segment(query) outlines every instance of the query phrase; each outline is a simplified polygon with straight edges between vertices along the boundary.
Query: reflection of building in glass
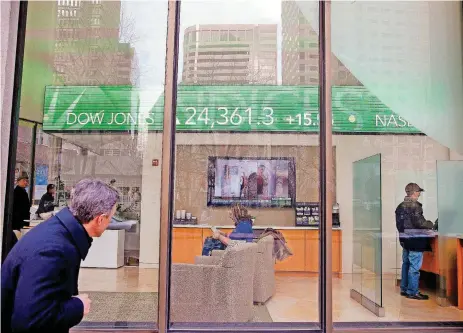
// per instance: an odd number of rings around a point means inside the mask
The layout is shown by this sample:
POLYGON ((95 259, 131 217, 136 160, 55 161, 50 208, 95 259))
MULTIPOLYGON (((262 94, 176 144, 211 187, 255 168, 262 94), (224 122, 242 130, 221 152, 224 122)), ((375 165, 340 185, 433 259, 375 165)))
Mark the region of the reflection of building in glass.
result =
POLYGON ((185 30, 183 49, 183 69, 182 82, 188 84, 277 84, 277 25, 253 25, 237 24, 235 25, 198 25, 190 27, 185 30))
MULTIPOLYGON (((282 81, 283 85, 318 85, 319 81, 319 58, 318 35, 312 26, 319 22, 309 22, 310 18, 305 16, 299 8, 298 1, 289 0, 287 1, 282 1, 282 81)), ((332 84, 340 86, 355 86, 361 84, 343 64, 332 54, 332 84)), ((318 8, 314 5, 314 9, 318 8)))
POLYGON ((57 21, 54 62, 56 84, 85 85, 94 85, 129 84, 133 83, 132 70, 134 63, 134 50, 130 45, 130 41, 121 42, 126 28, 121 20, 121 1, 105 1, 95 0, 91 1, 65 0, 58 0, 57 13, 57 21))
MULTIPOLYGON (((138 63, 133 45, 137 37, 134 30, 135 23, 123 10, 121 1, 103 1, 57 0, 54 54, 53 62, 55 75, 54 85, 137 85, 140 74, 138 63)), ((118 186, 133 187, 140 187, 141 156, 137 149, 138 136, 127 134, 81 135, 80 134, 55 134, 52 146, 53 154, 52 160, 59 163, 59 168, 50 167, 49 180, 54 181, 62 181, 65 193, 79 180, 86 176, 96 177, 108 182, 116 177, 118 186)))

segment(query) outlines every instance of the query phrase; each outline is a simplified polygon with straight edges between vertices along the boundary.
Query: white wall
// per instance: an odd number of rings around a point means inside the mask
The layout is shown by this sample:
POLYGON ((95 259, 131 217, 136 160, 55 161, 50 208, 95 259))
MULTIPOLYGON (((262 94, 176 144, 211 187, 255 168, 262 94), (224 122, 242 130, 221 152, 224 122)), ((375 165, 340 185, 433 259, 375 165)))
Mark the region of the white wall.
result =
MULTIPOLYGON (((431 220, 437 219, 436 178, 436 160, 448 160, 450 153, 448 149, 425 136, 372 136, 348 135, 344 136, 334 136, 333 143, 336 147, 336 161, 337 197, 340 205, 341 223, 343 231, 343 273, 352 272, 352 254, 353 214, 352 203, 353 185, 352 162, 378 153, 382 153, 382 189, 383 267, 383 273, 395 273, 400 264, 400 253, 397 249, 394 211, 405 195, 404 188, 407 183, 416 182, 426 189, 422 199, 425 217, 431 220)), ((143 164, 142 197, 142 209, 140 261, 142 267, 157 267, 159 260, 159 231, 161 166, 155 167, 151 166, 152 159, 160 159, 162 148, 162 134, 149 134, 147 138, 147 146, 143 164)), ((310 146, 318 145, 318 135, 284 134, 243 134, 216 133, 212 134, 178 134, 175 143, 185 145, 189 144, 244 145, 287 145, 310 146)))
POLYGON ((450 151, 450 160, 463 160, 463 155, 458 153, 454 151, 450 151))
MULTIPOLYGON (((0 190, 0 226, 3 231, 3 219, 7 172, 8 154, 10 127, 12 104, 12 97, 14 76, 16 43, 19 6, 19 2, 14 1, 0 1, 1 11, 0 27, 1 39, 1 47, 0 45, 1 61, 0 75, 1 81, 1 100, 0 123, 0 190)), ((3 233, 0 231, 0 239, 3 233)))
MULTIPOLYGON (((140 267, 151 268, 157 268, 159 264, 159 242, 160 220, 160 202, 162 139, 162 133, 150 133, 146 135, 143 164, 141 193, 142 192, 140 235, 140 267), (152 167, 152 159, 159 159, 159 167, 152 167)), ((288 135, 278 134, 236 134, 215 133, 211 134, 178 134, 176 138, 176 144, 183 145, 193 144, 197 145, 202 144, 231 145, 292 145, 296 142, 302 145, 318 145, 318 136, 310 135, 290 135, 288 141, 288 135)))

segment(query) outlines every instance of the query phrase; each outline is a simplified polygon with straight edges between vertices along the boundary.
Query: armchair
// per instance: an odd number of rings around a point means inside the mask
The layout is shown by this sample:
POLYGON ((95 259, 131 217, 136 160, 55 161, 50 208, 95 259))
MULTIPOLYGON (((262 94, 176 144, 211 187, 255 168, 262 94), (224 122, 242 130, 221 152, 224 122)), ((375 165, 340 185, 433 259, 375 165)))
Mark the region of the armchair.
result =
POLYGON ((204 322, 246 322, 252 319, 253 313, 253 279, 257 248, 257 244, 251 243, 243 243, 226 249, 221 257, 197 257, 194 264, 176 264, 172 265, 171 286, 171 314, 172 322, 179 323, 204 322))

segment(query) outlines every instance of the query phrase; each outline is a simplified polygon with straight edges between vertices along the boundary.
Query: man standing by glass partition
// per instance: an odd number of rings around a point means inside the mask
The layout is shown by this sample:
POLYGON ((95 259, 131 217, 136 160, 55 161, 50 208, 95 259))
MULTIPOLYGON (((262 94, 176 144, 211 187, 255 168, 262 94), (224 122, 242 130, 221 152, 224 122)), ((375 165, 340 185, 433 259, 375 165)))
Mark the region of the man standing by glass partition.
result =
POLYGON ((403 201, 397 208, 395 212, 396 216, 396 224, 399 235, 400 244, 403 248, 403 256, 401 284, 401 295, 410 299, 421 300, 428 300, 430 297, 419 292, 419 283, 420 271, 423 261, 423 251, 431 251, 430 243, 430 239, 433 235, 432 231, 434 224, 424 218, 422 205, 418 200, 421 194, 424 190, 415 183, 410 183, 405 187, 406 196, 403 201))

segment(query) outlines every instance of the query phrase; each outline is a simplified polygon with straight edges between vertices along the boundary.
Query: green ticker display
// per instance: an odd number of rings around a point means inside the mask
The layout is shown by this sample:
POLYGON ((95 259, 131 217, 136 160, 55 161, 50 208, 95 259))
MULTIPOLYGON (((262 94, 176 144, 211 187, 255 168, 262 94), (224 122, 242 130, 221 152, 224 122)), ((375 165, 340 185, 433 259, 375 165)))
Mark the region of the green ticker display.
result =
MULTIPOLYGON (((182 132, 319 132, 318 86, 213 86, 179 85, 177 95, 177 109, 176 130, 182 132)), ((101 131, 161 131, 163 125, 164 95, 157 93, 159 97, 153 97, 156 93, 128 86, 48 86, 45 93, 43 129, 50 132, 101 131)), ((363 86, 337 86, 332 88, 333 133, 420 133, 417 129, 382 103, 363 86)))

